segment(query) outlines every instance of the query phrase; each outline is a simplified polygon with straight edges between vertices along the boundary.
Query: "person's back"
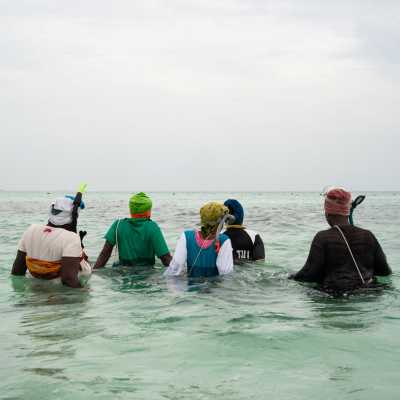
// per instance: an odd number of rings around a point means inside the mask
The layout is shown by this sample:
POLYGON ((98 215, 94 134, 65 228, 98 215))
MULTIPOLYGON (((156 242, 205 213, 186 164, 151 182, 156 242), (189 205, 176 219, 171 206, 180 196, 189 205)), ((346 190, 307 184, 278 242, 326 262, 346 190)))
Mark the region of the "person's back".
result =
POLYGON ((201 227, 200 231, 194 230, 187 230, 182 233, 177 243, 172 261, 165 273, 168 276, 177 276, 186 274, 192 278, 208 278, 227 274, 233 272, 233 259, 231 241, 226 235, 219 233, 224 221, 224 216, 228 213, 228 209, 224 205, 217 202, 207 202, 200 210, 201 227))
MULTIPOLYGON (((202 237, 201 232, 193 230, 188 230, 184 232, 186 242, 187 258, 187 275, 190 277, 210 277, 219 275, 218 262, 217 262, 219 254, 216 250, 216 240, 218 240, 220 248, 225 248, 224 245, 229 238, 225 235, 221 234, 216 238, 207 240, 202 237)), ((231 249, 228 242, 227 246, 231 249)))
POLYGON ((224 233, 226 235, 231 239, 233 251, 233 256, 235 261, 243 262, 249 261, 253 261, 260 260, 265 258, 265 251, 263 242, 259 234, 253 231, 249 230, 242 226, 228 226, 224 233))
MULTIPOLYGON (((24 276, 27 271, 35 278, 46 280, 61 278, 62 283, 71 287, 78 288, 84 285, 92 272, 91 267, 84 252, 80 236, 76 232, 77 221, 79 208, 85 208, 81 200, 85 185, 81 185, 82 192, 78 192, 76 196, 67 196, 56 199, 50 208, 48 221, 47 225, 33 224, 25 231, 19 243, 16 257, 11 271, 12 275, 24 276)), ((86 232, 81 232, 83 237, 86 232)))
POLYGON ((227 226, 224 232, 231 240, 233 251, 233 257, 235 262, 244 262, 261 260, 265 260, 265 250, 263 241, 261 237, 258 233, 248 229, 244 225, 243 227, 244 212, 242 205, 236 199, 227 199, 224 204, 229 209, 229 213, 235 217, 235 224, 227 226))
POLYGON ((114 221, 105 236, 106 241, 94 267, 96 269, 104 267, 111 256, 114 246, 116 246, 118 254, 119 260, 118 264, 128 266, 151 266, 155 264, 155 256, 161 259, 162 263, 166 266, 168 266, 172 258, 170 254, 162 232, 157 223, 151 220, 152 201, 146 194, 141 192, 131 197, 129 201, 129 207, 131 218, 126 218, 114 221))
MULTIPOLYGON (((349 291, 361 286, 362 282, 359 274, 346 244, 343 238, 337 228, 333 227, 330 229, 318 232, 312 243, 309 256, 303 269, 293 277, 297 280, 317 282, 322 285, 323 288, 335 291, 349 291)), ((377 275, 387 275, 390 271, 384 254, 376 238, 370 231, 351 225, 345 225, 340 227, 350 247, 358 267, 365 282, 370 282, 377 275)))
POLYGON ((374 281, 375 276, 383 276, 391 274, 391 269, 387 263, 385 254, 375 236, 369 231, 352 225, 349 218, 352 204, 351 193, 341 188, 331 188, 325 195, 325 213, 326 219, 331 228, 317 233, 313 240, 307 260, 302 269, 289 277, 299 281, 319 283, 324 291, 340 293, 348 292, 361 287, 366 287, 374 281))
POLYGON ((104 237, 112 246, 117 245, 119 256, 119 262, 123 265, 134 265, 139 266, 154 265, 155 261, 155 256, 163 256, 169 252, 163 239, 161 231, 158 225, 150 219, 144 218, 135 219, 130 218, 114 221, 114 222, 104 237))
POLYGON ((19 244, 19 250, 26 252, 26 264, 31 275, 44 279, 49 279, 60 276, 61 257, 80 257, 82 251, 80 239, 76 233, 60 228, 34 224, 29 227, 23 235, 19 244))

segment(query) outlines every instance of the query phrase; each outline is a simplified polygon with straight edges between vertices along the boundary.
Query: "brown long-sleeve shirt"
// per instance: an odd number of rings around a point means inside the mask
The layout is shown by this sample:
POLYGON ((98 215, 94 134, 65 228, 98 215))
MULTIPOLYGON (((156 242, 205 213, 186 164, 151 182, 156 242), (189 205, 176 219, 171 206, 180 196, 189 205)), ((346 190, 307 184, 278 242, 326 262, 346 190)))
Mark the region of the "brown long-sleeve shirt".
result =
MULTIPOLYGON (((334 228, 330 229, 318 232, 313 240, 307 260, 303 268, 295 274, 292 278, 299 281, 314 282, 321 284, 323 288, 342 291, 352 290, 362 286, 362 282, 346 245, 339 231, 334 228)), ((375 237, 370 231, 349 225, 344 225, 341 228, 349 244, 363 277, 366 282, 376 276, 383 276, 391 274, 391 270, 387 262, 386 257, 379 243, 375 237)))

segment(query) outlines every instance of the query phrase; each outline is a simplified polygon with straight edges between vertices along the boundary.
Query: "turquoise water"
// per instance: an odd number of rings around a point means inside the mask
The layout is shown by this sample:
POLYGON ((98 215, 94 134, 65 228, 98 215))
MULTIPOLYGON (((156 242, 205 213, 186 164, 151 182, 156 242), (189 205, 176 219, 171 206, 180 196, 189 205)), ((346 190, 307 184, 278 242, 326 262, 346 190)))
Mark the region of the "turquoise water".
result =
MULTIPOLYGON (((107 269, 94 274, 87 289, 74 290, 21 277, 10 277, 9 273, 19 237, 29 224, 44 222, 49 202, 58 194, 0 192, 0 338, 0 399, 266 399, 395 399, 399 397, 400 327, 400 278, 399 209, 400 193, 369 193, 365 202, 357 209, 355 218, 358 225, 371 229, 381 242, 394 272, 387 291, 366 293, 342 299, 335 299, 286 279, 288 272, 297 270, 304 263, 313 235, 325 227, 319 193, 159 193, 152 193, 154 204, 153 219, 160 224, 172 250, 182 229, 195 226, 198 220, 197 211, 204 201, 237 197, 248 208, 245 221, 249 227, 262 233, 266 246, 268 261, 262 265, 238 268, 232 276, 205 285, 188 288, 184 279, 167 281, 162 275, 163 267, 158 263, 154 269, 132 272, 107 269)), ((86 196, 87 208, 81 215, 80 226, 89 232, 84 243, 93 261, 103 245, 102 236, 113 219, 126 215, 127 193, 90 193, 86 196)))

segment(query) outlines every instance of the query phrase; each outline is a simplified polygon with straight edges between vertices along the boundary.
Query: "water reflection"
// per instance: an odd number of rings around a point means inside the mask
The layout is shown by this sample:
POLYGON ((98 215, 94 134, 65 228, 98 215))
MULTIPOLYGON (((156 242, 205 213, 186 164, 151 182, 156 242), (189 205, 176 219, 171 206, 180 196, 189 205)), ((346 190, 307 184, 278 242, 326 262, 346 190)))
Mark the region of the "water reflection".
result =
POLYGON ((156 267, 146 266, 141 267, 121 266, 106 268, 96 271, 96 275, 103 277, 105 279, 110 280, 112 289, 117 292, 141 291, 144 290, 148 293, 154 291, 160 291, 159 287, 155 284, 158 282, 156 278, 160 276, 160 269, 156 267))
POLYGON ((21 343, 16 345, 17 354, 16 358, 28 358, 27 364, 31 367, 24 370, 37 375, 57 375, 57 379, 63 378, 59 373, 59 369, 50 368, 47 364, 59 360, 65 361, 75 356, 76 352, 75 341, 80 341, 91 334, 96 332, 97 328, 92 319, 86 316, 91 296, 90 288, 78 289, 70 289, 54 282, 42 281, 33 278, 21 277, 11 277, 11 286, 14 291, 11 301, 18 310, 19 320, 19 327, 17 334, 21 339, 21 343))
POLYGON ((18 307, 28 305, 32 306, 55 305, 59 304, 61 305, 79 303, 85 303, 90 297, 90 286, 80 289, 72 289, 62 285, 59 279, 49 281, 37 279, 29 277, 23 277, 10 275, 11 286, 16 296, 14 300, 14 305, 18 307))
POLYGON ((323 328, 331 329, 332 328, 353 331, 369 329, 381 321, 380 317, 383 310, 386 306, 385 296, 387 295, 385 286, 377 285, 377 286, 365 289, 355 291, 351 293, 334 294, 328 293, 309 287, 306 291, 312 310, 317 314, 318 320, 323 328))
POLYGON ((193 278, 182 276, 174 277, 176 276, 169 276, 165 278, 167 287, 170 292, 174 294, 181 294, 185 292, 191 292, 208 294, 212 293, 214 289, 221 287, 221 282, 222 284, 225 278, 218 276, 214 277, 202 278, 201 277, 193 278))

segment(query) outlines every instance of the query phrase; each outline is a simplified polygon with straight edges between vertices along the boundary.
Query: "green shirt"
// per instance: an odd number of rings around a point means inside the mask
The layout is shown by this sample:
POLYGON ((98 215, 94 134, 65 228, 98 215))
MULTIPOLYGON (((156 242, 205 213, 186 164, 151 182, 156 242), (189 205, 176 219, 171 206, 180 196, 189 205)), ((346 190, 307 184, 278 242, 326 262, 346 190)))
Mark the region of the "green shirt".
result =
POLYGON ((112 224, 104 238, 113 246, 117 244, 116 237, 118 241, 118 248, 120 263, 126 265, 136 265, 140 266, 147 265, 154 265, 155 261, 155 256, 160 257, 169 253, 169 250, 159 226, 153 220, 146 218, 124 218, 126 219, 117 220, 112 224))

